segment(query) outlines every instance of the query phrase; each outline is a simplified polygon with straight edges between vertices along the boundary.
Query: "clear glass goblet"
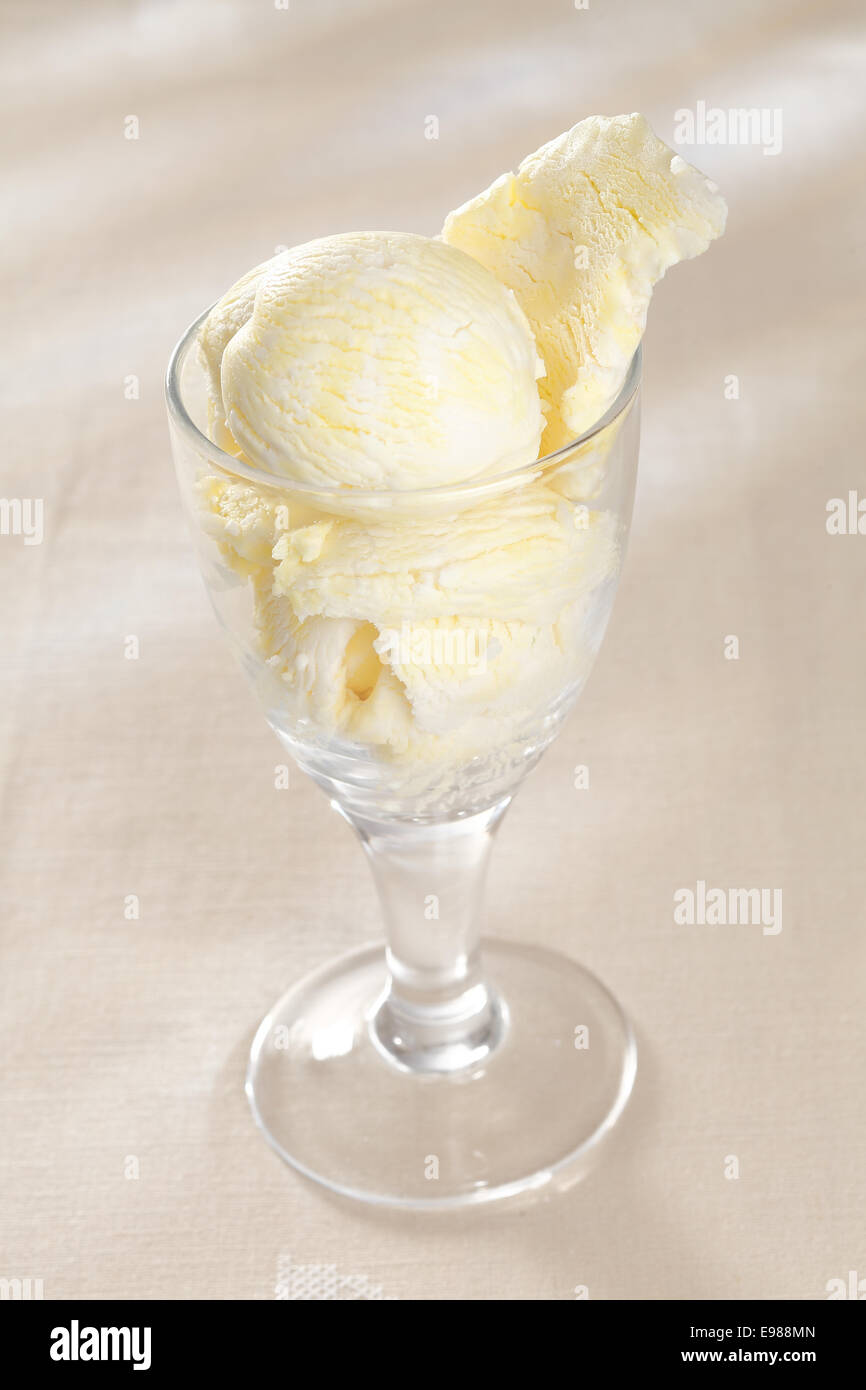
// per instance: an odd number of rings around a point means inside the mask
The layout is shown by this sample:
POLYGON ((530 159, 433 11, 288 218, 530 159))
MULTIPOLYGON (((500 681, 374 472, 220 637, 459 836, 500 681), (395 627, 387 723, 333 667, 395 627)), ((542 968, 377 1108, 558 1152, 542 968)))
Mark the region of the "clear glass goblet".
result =
POLYGON ((383 909, 385 944, 364 946, 291 986, 261 1023, 252 1046, 245 1088, 256 1120, 276 1152, 303 1174, 340 1194, 373 1203, 414 1208, 461 1207, 565 1185, 579 1177, 626 1104, 635 1076, 636 1050, 631 1028, 613 997, 588 970, 539 944, 480 940, 481 905, 493 836, 518 786, 550 744, 579 695, 605 633, 630 525, 638 453, 640 353, 636 354, 616 402, 592 430, 536 463, 464 485, 391 493, 303 486, 258 470, 208 439, 206 379, 194 348, 204 313, 181 338, 168 367, 167 400, 175 465, 205 583, 217 613, 281 743, 355 828, 371 866, 383 909))

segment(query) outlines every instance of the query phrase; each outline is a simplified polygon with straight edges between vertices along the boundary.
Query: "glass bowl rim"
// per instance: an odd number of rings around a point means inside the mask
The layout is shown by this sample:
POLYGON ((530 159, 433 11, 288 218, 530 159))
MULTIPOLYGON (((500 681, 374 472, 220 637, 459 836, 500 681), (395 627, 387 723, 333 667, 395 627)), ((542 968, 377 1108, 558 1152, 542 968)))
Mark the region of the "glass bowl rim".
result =
POLYGON ((274 489, 313 496, 374 502, 396 497, 403 501, 415 498, 440 497, 446 494, 468 494, 495 489, 499 485, 536 477, 602 432, 629 409, 641 382, 642 348, 640 342, 630 362, 622 387, 608 410, 588 429, 558 449, 531 462, 501 473, 478 476, 458 482, 411 489, 361 489, 338 484, 328 485, 303 482, 264 471, 222 450, 199 429, 186 408, 180 384, 180 376, 190 351, 195 345, 201 326, 219 301, 215 301, 187 327, 171 353, 166 374, 165 389, 169 417, 176 428, 195 448, 206 452, 215 467, 239 480, 274 489))

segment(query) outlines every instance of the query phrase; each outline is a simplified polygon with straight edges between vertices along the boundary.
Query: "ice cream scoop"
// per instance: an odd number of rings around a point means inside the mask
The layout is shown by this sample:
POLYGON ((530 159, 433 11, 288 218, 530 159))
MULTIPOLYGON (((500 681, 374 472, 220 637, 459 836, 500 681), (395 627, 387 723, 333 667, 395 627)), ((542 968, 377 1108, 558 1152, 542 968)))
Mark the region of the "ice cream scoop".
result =
POLYGON ((410 234, 369 232, 328 237, 292 249, 250 272, 229 291, 207 320, 200 346, 210 375, 213 422, 249 461, 270 472, 304 484, 367 489, 410 489, 452 484, 533 461, 537 456, 544 422, 536 380, 543 372, 529 325, 512 292, 478 261, 438 240, 410 234))
POLYGON ((523 160, 516 173, 503 174, 488 189, 447 216, 442 234, 446 242, 469 253, 515 293, 534 331, 547 371, 540 388, 548 407, 548 421, 541 447, 545 454, 564 445, 596 423, 617 396, 643 332, 653 286, 674 263, 701 254, 724 230, 727 208, 715 185, 657 138, 643 116, 636 114, 608 118, 593 115, 523 160))
POLYGON ((587 513, 576 526, 574 509, 553 489, 538 483, 450 517, 371 521, 331 517, 296 501, 267 500, 257 489, 212 476, 200 484, 211 530, 231 571, 254 585, 257 632, 272 675, 281 683, 280 698, 297 722, 357 740, 378 751, 422 761, 472 755, 504 741, 515 724, 591 659, 579 616, 618 562, 616 526, 606 513, 587 513))

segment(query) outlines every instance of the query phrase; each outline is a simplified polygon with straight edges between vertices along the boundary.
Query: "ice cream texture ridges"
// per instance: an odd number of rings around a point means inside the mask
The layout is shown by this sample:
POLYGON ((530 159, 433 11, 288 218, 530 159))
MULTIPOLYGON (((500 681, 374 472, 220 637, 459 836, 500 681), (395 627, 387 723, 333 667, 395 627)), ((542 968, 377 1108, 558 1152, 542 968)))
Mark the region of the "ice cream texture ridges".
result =
POLYGON ((643 116, 590 117, 523 160, 516 174, 504 174, 484 192, 447 216, 443 234, 446 242, 469 253, 514 291, 532 326, 547 373, 540 389, 550 412, 542 446, 544 453, 559 448, 592 426, 615 400, 642 334, 653 286, 673 264, 701 253, 724 231, 727 209, 715 185, 657 138, 643 116))
POLYGON ((200 484, 209 525, 231 570, 253 584, 259 640, 291 719, 378 749, 389 756, 428 760, 474 754, 503 740, 513 723, 566 683, 574 660, 580 612, 617 562, 616 536, 606 513, 589 514, 576 526, 573 506, 556 491, 539 483, 452 515, 410 519, 335 518, 297 502, 267 501, 261 490, 212 475, 200 484))
POLYGON ((201 345, 209 376, 214 417, 249 460, 270 472, 304 483, 380 489, 439 486, 500 468, 505 458, 514 469, 537 458, 544 421, 535 378, 543 371, 529 325, 512 292, 473 258, 437 240, 412 234, 371 232, 335 236, 304 244, 249 273, 215 308, 202 334, 201 345))
MULTIPOLYGON (((259 649, 282 706, 282 722, 310 738, 348 742, 387 762, 455 765, 502 746, 586 671, 593 656, 593 599, 619 566, 617 525, 611 513, 576 503, 561 475, 528 468, 524 484, 477 501, 394 510, 395 493, 487 480, 528 464, 594 425, 618 395, 643 329, 652 286, 672 263, 701 252, 724 228, 725 205, 712 184, 656 138, 641 116, 586 119, 446 218, 442 240, 388 232, 352 234, 306 244, 253 269, 230 289, 207 318, 198 343, 208 382, 210 433, 217 445, 274 479, 267 488, 212 472, 198 482, 202 519, 233 575, 251 586, 259 649), (353 493, 359 488, 367 503, 353 515, 353 493)), ((608 443, 603 435, 590 447, 589 464, 602 471, 608 443)))

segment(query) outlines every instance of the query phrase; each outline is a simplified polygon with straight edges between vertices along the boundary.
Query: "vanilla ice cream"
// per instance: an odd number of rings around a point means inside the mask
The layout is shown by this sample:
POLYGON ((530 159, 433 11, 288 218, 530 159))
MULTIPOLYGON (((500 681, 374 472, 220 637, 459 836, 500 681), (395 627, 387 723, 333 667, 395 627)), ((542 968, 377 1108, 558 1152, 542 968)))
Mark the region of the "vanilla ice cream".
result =
POLYGON ((548 422, 541 448, 548 453, 575 438, 600 418, 616 398, 645 326, 647 309, 655 283, 677 262, 700 254, 725 230, 726 207, 714 184, 657 138, 642 115, 588 118, 526 158, 515 174, 504 174, 485 191, 448 216, 442 233, 446 242, 469 253, 514 291, 532 327, 548 373, 540 388, 548 407, 548 422))
POLYGON ((537 458, 544 422, 536 380, 543 372, 529 325, 512 292, 474 259, 440 241, 412 234, 367 232, 323 238, 289 250, 251 272, 234 286, 211 314, 200 342, 210 377, 214 418, 249 460, 268 471, 303 483, 371 489, 407 489, 453 484, 507 465, 516 468, 537 458))
POLYGON ((616 526, 606 513, 587 513, 576 526, 573 508, 559 493, 539 482, 453 515, 379 520, 334 517, 297 502, 210 474, 200 485, 207 523, 230 570, 253 585, 258 636, 270 673, 281 681, 282 697, 294 721, 332 732, 390 755, 428 761, 455 755, 468 756, 501 742, 512 722, 568 683, 580 642, 580 618, 600 585, 614 572, 618 556, 616 526))
POLYGON ((208 381, 210 430, 215 443, 272 479, 266 486, 210 472, 198 479, 199 518, 217 542, 227 581, 247 587, 270 718, 289 740, 424 773, 429 795, 492 751, 519 762, 556 705, 582 684, 598 643, 620 557, 623 519, 597 500, 618 427, 584 444, 566 466, 518 470, 592 426, 616 398, 641 335, 653 285, 675 261, 701 252, 724 227, 725 206, 712 184, 656 139, 641 116, 584 120, 446 219, 442 240, 387 232, 331 237, 293 249, 250 271, 225 295, 207 319, 198 341, 208 381), (427 488, 458 487, 432 506, 427 488), (480 497, 464 485, 488 484, 480 497))

